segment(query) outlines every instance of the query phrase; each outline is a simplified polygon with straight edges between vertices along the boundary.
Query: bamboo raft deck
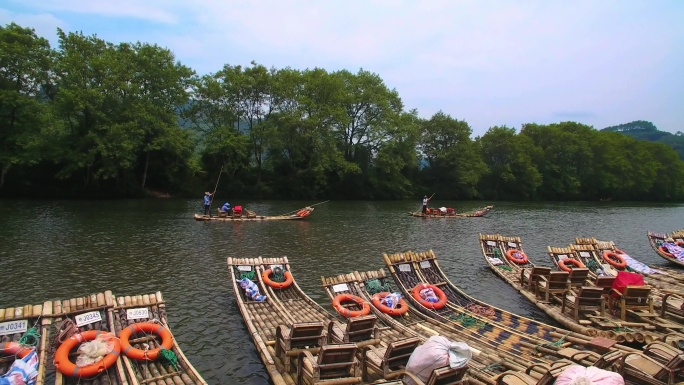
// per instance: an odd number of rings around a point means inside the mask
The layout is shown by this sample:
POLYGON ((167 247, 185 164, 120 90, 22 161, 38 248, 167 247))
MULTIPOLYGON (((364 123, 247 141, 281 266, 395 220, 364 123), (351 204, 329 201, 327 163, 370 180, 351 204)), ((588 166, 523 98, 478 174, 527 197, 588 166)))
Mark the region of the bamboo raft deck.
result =
MULTIPOLYGON (((551 317, 573 332, 592 337, 597 336, 615 340, 620 343, 631 343, 635 341, 639 343, 645 343, 655 340, 662 340, 666 333, 657 331, 655 326, 648 322, 633 322, 625 321, 611 315, 606 310, 603 316, 597 313, 587 314, 582 314, 578 323, 568 311, 562 313, 562 299, 552 295, 550 303, 539 299, 536 294, 521 284, 520 277, 524 274, 529 275, 528 269, 520 268, 505 258, 502 264, 496 265, 492 262, 496 249, 503 247, 501 235, 486 235, 480 234, 480 243, 485 261, 493 271, 529 300, 551 317), (492 241, 496 241, 498 246, 492 246, 492 241)), ((524 251, 520 241, 519 250, 524 251)), ((573 252, 568 247, 565 252, 573 252)))
MULTIPOLYGON (((4 346, 7 343, 12 342, 19 343, 24 336, 34 327, 40 335, 36 341, 25 341, 29 343, 35 342, 35 350, 38 356, 38 374, 36 380, 36 385, 45 385, 47 356, 46 351, 46 336, 51 324, 52 306, 52 302, 46 302, 42 305, 26 305, 22 307, 18 307, 0 308, 0 346, 4 346)), ((16 358, 14 354, 0 357, 0 376, 7 373, 16 358)), ((26 336, 25 340, 29 340, 30 336, 26 336)))
POLYGON ((672 256, 667 254, 659 249, 660 244, 668 240, 675 242, 684 242, 684 230, 680 230, 672 233, 668 235, 667 234, 659 233, 648 231, 647 235, 650 245, 657 254, 658 255, 668 261, 674 264, 684 267, 684 261, 681 261, 676 258, 672 256))
MULTIPOLYGON (((75 384, 82 385, 163 385, 171 384, 178 385, 206 385, 206 383, 188 361, 174 339, 172 350, 177 359, 179 370, 163 365, 157 361, 146 361, 142 364, 130 360, 121 352, 113 365, 93 377, 82 378, 63 375, 56 368, 54 364, 55 353, 62 341, 77 333, 93 330, 117 334, 123 328, 133 322, 126 319, 126 308, 147 308, 151 318, 157 319, 159 323, 168 329, 165 307, 160 293, 149 295, 128 296, 116 298, 110 290, 104 292, 70 299, 47 302, 43 307, 44 318, 49 316, 48 327, 43 336, 47 341, 45 355, 49 357, 45 366, 47 374, 46 383, 61 385, 75 384), (96 321, 78 326, 79 320, 86 316, 96 321)), ((152 336, 129 340, 134 347, 139 347, 143 343, 154 349, 158 344, 152 336)), ((75 363, 76 352, 74 348, 69 355, 69 360, 75 363)))
MULTIPOLYGON (((464 330, 453 325, 442 323, 425 315, 410 305, 408 313, 402 316, 392 316, 381 311, 372 305, 371 310, 378 318, 382 318, 386 324, 392 324, 396 327, 406 328, 412 331, 423 340, 435 335, 446 336, 449 340, 466 342, 469 346, 480 351, 473 354, 467 375, 469 381, 473 384, 486 384, 493 385, 497 383, 497 379, 505 370, 523 371, 530 366, 533 362, 518 355, 502 352, 497 344, 491 344, 489 340, 483 339, 478 333, 468 329, 464 330)), ((385 273, 384 268, 376 271, 358 272, 332 277, 322 277, 323 284, 330 298, 335 293, 334 286, 339 285, 347 286, 349 292, 369 301, 374 293, 368 292, 369 288, 376 290, 381 287, 385 290, 392 292, 393 279, 385 273)), ((572 344, 573 337, 567 337, 565 343, 558 347, 552 344, 535 346, 537 355, 535 363, 550 363, 562 357, 561 350, 566 348, 572 344)), ((582 365, 590 366, 592 362, 587 359, 582 365)), ((538 379, 538 373, 532 372, 533 376, 538 379)))
POLYGON ((292 214, 275 215, 271 216, 259 215, 252 211, 246 210, 246 213, 239 216, 212 216, 194 213, 194 219, 197 221, 225 221, 229 222, 238 221, 236 222, 245 221, 259 221, 282 220, 302 220, 306 218, 314 211, 314 207, 305 207, 292 214), (306 212, 301 215, 298 214, 303 211, 306 212))
POLYGON ((420 211, 416 212, 409 212, 408 214, 409 216, 425 218, 453 218, 476 217, 484 217, 492 210, 494 206, 487 206, 485 207, 468 212, 458 213, 442 213, 438 210, 431 210, 429 214, 424 214, 420 211))
MULTIPOLYGON (((190 385, 208 385, 187 359, 174 338, 172 338, 173 344, 171 350, 177 358, 177 365, 163 364, 160 360, 150 361, 141 361, 130 359, 122 354, 122 358, 130 383, 134 385, 151 384, 163 385, 167 384, 190 385)), ((129 296, 123 296, 115 297, 115 305, 109 308, 109 319, 112 324, 112 329, 118 335, 124 329, 135 323, 144 323, 151 322, 159 325, 170 331, 167 320, 166 305, 160 291, 152 294, 129 296)), ((151 350, 161 347, 158 336, 139 332, 140 337, 130 340, 132 347, 144 350, 146 344, 151 350)), ((133 333, 132 338, 137 335, 133 333)))
POLYGON ((496 322, 496 309, 486 304, 480 305, 476 302, 471 303, 479 308, 478 313, 473 312, 452 302, 457 299, 448 287, 446 282, 435 285, 444 291, 451 305, 438 310, 430 309, 423 306, 414 299, 411 294, 411 289, 426 280, 419 273, 412 262, 417 254, 413 253, 400 253, 391 255, 385 255, 385 261, 395 281, 401 290, 404 297, 414 308, 444 324, 460 330, 486 342, 493 348, 501 352, 522 358, 530 362, 535 362, 539 361, 538 352, 534 349, 539 346, 556 343, 560 340, 566 341, 569 337, 586 343, 592 339, 566 331, 560 332, 546 328, 540 332, 536 330, 539 326, 528 322, 520 317, 521 324, 514 328, 496 322), (547 335, 547 339, 540 338, 537 334, 547 335))
MULTIPOLYGON (((276 355, 276 329, 281 325, 291 327, 296 324, 319 322, 327 326, 326 344, 339 343, 345 332, 345 322, 331 314, 305 294, 299 287, 294 279, 292 284, 282 289, 274 289, 263 282, 262 275, 265 270, 280 266, 284 271, 291 272, 287 258, 260 258, 227 258, 233 282, 233 287, 242 316, 274 384, 295 384, 297 380, 297 365, 290 365, 290 370, 286 370, 286 360, 291 358, 276 355), (267 299, 261 302, 252 301, 246 297, 238 282, 242 277, 247 277, 258 285, 260 292, 266 295, 267 299)), ((379 329, 379 337, 377 341, 365 341, 370 344, 386 344, 406 337, 407 331, 384 327, 379 329)), ((320 347, 304 348, 314 356, 318 354, 320 347)), ((378 373, 369 373, 374 382, 380 378, 378 373)), ((348 379, 342 378, 332 384, 343 383, 348 379)))

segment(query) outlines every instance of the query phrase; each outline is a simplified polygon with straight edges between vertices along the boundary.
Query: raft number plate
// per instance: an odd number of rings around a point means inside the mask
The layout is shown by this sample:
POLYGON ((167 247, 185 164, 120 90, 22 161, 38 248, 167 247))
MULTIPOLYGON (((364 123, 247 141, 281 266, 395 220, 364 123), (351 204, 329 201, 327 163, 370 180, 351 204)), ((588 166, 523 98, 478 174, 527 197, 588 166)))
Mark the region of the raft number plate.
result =
POLYGON ((581 251, 580 253, 579 251, 580 256, 584 257, 585 258, 589 258, 590 256, 590 254, 589 253, 585 251, 581 251))
POLYGON ((130 308, 132 309, 127 309, 127 319, 129 320, 138 319, 149 318, 149 312, 148 308, 130 308))
POLYGON ((410 272, 411 270, 411 266, 408 264, 401 264, 398 266, 400 271, 405 272, 410 272))
POLYGON ((252 271, 252 267, 250 266, 245 266, 241 265, 237 267, 239 271, 252 271))
POLYGON ((102 319, 101 315, 99 311, 93 311, 86 313, 80 314, 75 317, 76 319, 76 325, 79 327, 100 321, 102 321, 102 319))
POLYGON ((17 321, 12 321, 0 323, 0 335, 6 335, 10 334, 26 332, 27 330, 27 324, 28 324, 27 320, 15 320, 17 321))
POLYGON ((425 269, 430 268, 430 264, 429 261, 421 261, 420 263, 420 267, 423 269, 425 269))
POLYGON ((334 292, 349 291, 349 289, 346 283, 340 283, 342 284, 337 284, 332 286, 332 288, 334 292))
POLYGON ((489 246, 495 247, 497 245, 496 242, 492 241, 488 241, 485 243, 489 246))

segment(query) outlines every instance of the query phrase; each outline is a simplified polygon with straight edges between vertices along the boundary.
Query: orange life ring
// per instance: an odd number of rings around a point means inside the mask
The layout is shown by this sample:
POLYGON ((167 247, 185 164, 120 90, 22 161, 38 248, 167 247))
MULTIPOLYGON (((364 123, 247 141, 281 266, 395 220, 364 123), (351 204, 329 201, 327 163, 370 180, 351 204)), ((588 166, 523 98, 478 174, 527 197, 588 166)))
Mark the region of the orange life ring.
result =
POLYGON ((614 267, 620 269, 624 269, 627 265, 626 261, 621 255, 617 253, 618 250, 616 248, 616 252, 611 251, 605 251, 602 255, 603 259, 608 263, 614 267))
POLYGON ((118 339, 111 333, 105 332, 98 330, 91 330, 79 333, 72 336, 61 344, 57 350, 54 357, 54 365, 59 372, 67 376, 78 377, 92 377, 104 371, 115 363, 119 357, 121 345, 118 339), (93 364, 82 367, 77 367, 76 364, 70 361, 68 356, 71 350, 83 342, 95 340, 101 334, 108 337, 111 336, 111 340, 114 344, 114 349, 101 360, 93 364))
POLYGON ((273 273, 272 269, 266 269, 262 274, 262 279, 265 284, 273 288, 280 289, 286 288, 290 286, 293 282, 293 277, 289 271, 284 272, 285 282, 277 282, 270 279, 270 275, 273 273))
POLYGON ((443 291, 437 287, 430 284, 421 283, 412 288, 412 297, 416 300, 422 305, 427 308, 433 309, 437 310, 445 307, 447 302, 447 298, 443 291), (424 300, 420 295, 421 289, 431 288, 439 298, 439 301, 435 303, 424 300))
POLYGON ((664 246, 659 246, 658 248, 658 252, 659 251, 663 254, 670 258, 674 258, 674 255, 668 251, 667 251, 662 247, 664 246))
POLYGON ((350 294, 340 294, 335 296, 332 302, 333 306, 338 313, 344 317, 351 318, 364 315, 368 315, 370 312, 370 305, 360 297, 350 294), (347 308, 340 304, 345 301, 350 301, 355 302, 359 306, 363 308, 360 310, 351 311, 347 308))
POLYGON ((33 349, 29 347, 21 345, 16 342, 11 341, 0 345, 0 354, 9 355, 14 355, 19 358, 23 358, 29 354, 33 349))
POLYGON ((140 323, 134 323, 123 329, 119 333, 119 338, 123 352, 128 358, 139 360, 156 360, 162 348, 163 349, 170 350, 173 345, 173 337, 168 329, 159 324, 148 322, 142 322, 140 323), (132 347, 129 340, 132 334, 138 332, 146 332, 158 334, 162 340, 161 347, 151 350, 146 351, 132 347))
POLYGON ((575 259, 569 258, 565 258, 567 259, 560 259, 558 262, 558 267, 563 271, 571 272, 572 268, 566 264, 570 264, 574 265, 574 267, 578 268, 582 268, 587 267, 580 261, 575 259))
POLYGON ((374 306, 384 313, 389 314, 395 316, 399 316, 405 314, 408 310, 408 306, 405 300, 401 298, 397 307, 395 308, 391 308, 383 304, 382 304, 381 300, 385 297, 391 293, 387 292, 382 292, 380 293, 376 293, 372 298, 372 302, 374 306))
POLYGON ((518 264, 525 264, 528 262, 528 258, 524 252, 520 250, 516 249, 509 249, 506 253, 506 257, 511 261, 518 264), (518 255, 521 257, 519 258, 515 257, 514 255, 518 255))

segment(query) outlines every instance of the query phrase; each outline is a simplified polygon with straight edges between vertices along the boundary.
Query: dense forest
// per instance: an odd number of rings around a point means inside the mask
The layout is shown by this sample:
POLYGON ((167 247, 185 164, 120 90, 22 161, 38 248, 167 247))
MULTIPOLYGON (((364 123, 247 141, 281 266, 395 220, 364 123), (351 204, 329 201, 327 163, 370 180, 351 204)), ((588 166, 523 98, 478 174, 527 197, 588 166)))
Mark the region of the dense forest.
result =
POLYGON ((404 199, 435 193, 442 199, 533 200, 597 200, 601 199, 667 201, 684 199, 684 167, 676 151, 665 144, 638 140, 610 130, 601 131, 574 121, 547 125, 525 124, 520 128, 492 127, 482 136, 473 138, 469 124, 440 111, 428 119, 420 118, 417 110, 406 108, 396 90, 389 89, 379 75, 361 69, 355 73, 344 70, 269 68, 254 62, 248 67, 227 64, 213 73, 201 75, 177 61, 170 50, 149 43, 110 43, 97 37, 57 30, 58 48, 54 48, 33 30, 12 23, 0 29, 0 197, 39 197, 135 197, 160 192, 200 198, 204 190, 212 190, 220 173, 219 190, 222 196, 286 199, 404 199))

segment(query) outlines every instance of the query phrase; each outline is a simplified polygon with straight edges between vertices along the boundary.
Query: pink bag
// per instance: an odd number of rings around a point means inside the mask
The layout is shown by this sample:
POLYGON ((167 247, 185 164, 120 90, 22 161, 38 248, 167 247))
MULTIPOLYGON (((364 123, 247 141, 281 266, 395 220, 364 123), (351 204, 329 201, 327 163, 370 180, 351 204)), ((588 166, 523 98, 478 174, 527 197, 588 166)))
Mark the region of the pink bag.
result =
POLYGON ((571 365, 562 372, 555 381, 555 385, 625 385, 624 379, 618 373, 612 372, 594 367, 585 367, 578 365, 571 365))

